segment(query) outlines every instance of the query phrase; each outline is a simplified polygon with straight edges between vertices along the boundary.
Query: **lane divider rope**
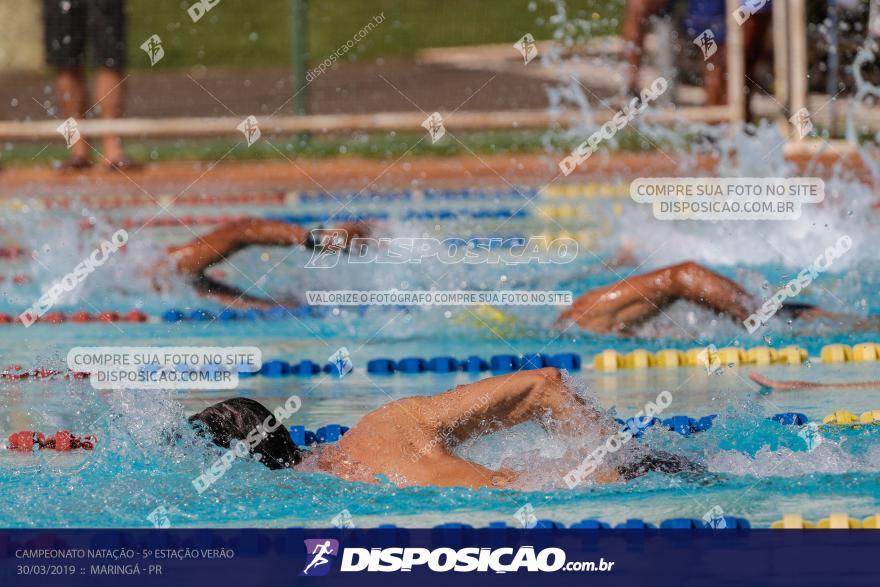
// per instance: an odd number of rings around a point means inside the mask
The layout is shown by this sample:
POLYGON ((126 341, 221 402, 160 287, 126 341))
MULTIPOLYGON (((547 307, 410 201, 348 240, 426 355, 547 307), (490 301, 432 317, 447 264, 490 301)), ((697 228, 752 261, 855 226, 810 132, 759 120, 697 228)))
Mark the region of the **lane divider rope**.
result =
MULTIPOLYGON (((637 349, 627 353, 621 353, 612 349, 607 349, 594 356, 593 365, 596 370, 606 372, 631 369, 636 370, 654 368, 705 367, 711 359, 707 358, 706 347, 685 350, 673 349, 663 349, 653 352, 643 349, 637 349)), ((800 347, 792 345, 777 349, 766 346, 760 346, 747 349, 736 347, 728 347, 717 349, 718 366, 724 366, 785 364, 794 365, 804 365, 810 358, 806 350, 800 347)), ((823 345, 818 358, 822 363, 835 364, 854 362, 873 362, 880 361, 880 344, 871 342, 853 345, 839 344, 823 345)))
MULTIPOLYGON (((639 518, 632 518, 615 525, 596 519, 586 519, 570 524, 569 529, 601 530, 618 529, 636 530, 655 529, 684 530, 728 530, 749 529, 754 527, 746 518, 732 516, 721 516, 709 519, 683 518, 669 518, 656 523, 648 522, 639 518)), ((851 517, 846 513, 835 512, 815 523, 804 521, 802 514, 785 514, 782 520, 771 523, 770 529, 880 529, 880 513, 876 513, 863 518, 851 517)), ((558 521, 547 519, 539 519, 527 529, 565 529, 566 525, 558 521)), ((445 523, 432 527, 438 531, 469 530, 479 530, 472 525, 461 523, 445 523)), ((509 529, 524 530, 522 527, 509 525, 504 521, 489 522, 485 528, 494 529, 509 529)), ((381 524, 377 528, 394 529, 400 528, 393 524, 381 524)))

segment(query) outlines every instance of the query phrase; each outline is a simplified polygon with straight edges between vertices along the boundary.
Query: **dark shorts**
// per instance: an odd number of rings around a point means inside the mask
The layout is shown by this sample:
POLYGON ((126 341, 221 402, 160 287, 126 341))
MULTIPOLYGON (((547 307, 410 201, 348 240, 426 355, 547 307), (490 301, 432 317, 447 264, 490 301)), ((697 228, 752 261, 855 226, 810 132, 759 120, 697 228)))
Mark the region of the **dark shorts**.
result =
POLYGON ((78 67, 85 63, 86 42, 90 43, 95 66, 116 69, 124 68, 126 55, 124 0, 43 0, 44 40, 47 65, 60 68, 78 67))
MULTIPOLYGON (((716 42, 723 45, 726 40, 726 0, 687 0, 684 17, 684 25, 686 33, 690 38, 695 38, 707 29, 712 31, 716 42)), ((757 13, 766 13, 771 10, 772 0, 767 0, 764 4, 759 0, 740 0, 739 5, 752 8, 757 13), (761 4, 761 9, 754 8, 761 4)), ((669 0, 664 13, 671 15, 677 0, 669 0)))

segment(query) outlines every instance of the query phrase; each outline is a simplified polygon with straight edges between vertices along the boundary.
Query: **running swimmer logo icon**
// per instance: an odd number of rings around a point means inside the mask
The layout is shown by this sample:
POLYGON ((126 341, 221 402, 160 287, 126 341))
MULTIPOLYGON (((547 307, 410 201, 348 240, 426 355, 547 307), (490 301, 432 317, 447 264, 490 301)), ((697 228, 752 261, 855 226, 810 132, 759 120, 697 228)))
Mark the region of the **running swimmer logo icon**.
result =
POLYGON ((308 246, 312 248, 312 256, 306 264, 305 268, 331 268, 337 265, 342 252, 345 250, 348 239, 348 233, 346 229, 337 228, 331 229, 322 229, 311 229, 308 246))
POLYGON ((337 540, 333 539, 304 539, 307 555, 307 562, 299 576, 325 576, 329 571, 331 566, 329 557, 336 557, 339 552, 339 544, 337 540))

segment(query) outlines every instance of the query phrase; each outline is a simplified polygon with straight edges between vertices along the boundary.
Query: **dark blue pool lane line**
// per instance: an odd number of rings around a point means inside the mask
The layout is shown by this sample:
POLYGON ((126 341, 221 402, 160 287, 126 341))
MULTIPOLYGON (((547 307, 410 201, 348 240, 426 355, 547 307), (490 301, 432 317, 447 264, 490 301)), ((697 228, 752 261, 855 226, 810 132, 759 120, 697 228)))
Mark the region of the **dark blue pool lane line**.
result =
MULTIPOLYGON (((561 353, 553 355, 546 355, 539 353, 531 353, 520 356, 514 355, 494 355, 487 359, 474 355, 462 360, 451 356, 439 356, 430 358, 416 357, 407 357, 396 360, 388 358, 376 358, 368 361, 366 367, 367 373, 375 375, 391 375, 396 373, 411 374, 420 374, 424 373, 445 374, 460 372, 478 373, 488 371, 495 373, 508 373, 520 370, 530 370, 552 367, 574 371, 581 370, 581 356, 576 353, 561 353)), ((322 365, 309 360, 303 360, 295 364, 282 360, 270 360, 263 363, 261 369, 256 372, 239 371, 239 377, 250 377, 261 375, 266 377, 311 376, 323 373, 339 375, 339 366, 329 363, 322 365)))
MULTIPOLYGON (((641 437, 649 428, 659 424, 668 430, 676 432, 686 437, 692 434, 705 431, 710 429, 718 415, 712 414, 699 418, 694 418, 683 415, 678 415, 663 419, 655 418, 648 420, 642 418, 630 417, 625 420, 617 418, 615 420, 635 437, 641 437)), ((765 419, 787 426, 802 426, 809 423, 809 419, 805 414, 794 412, 782 412, 765 419)))
POLYGON ((529 217, 529 211, 524 208, 515 209, 507 208, 474 210, 462 209, 408 210, 394 214, 387 212, 372 211, 366 210, 353 213, 310 213, 294 215, 286 214, 270 214, 265 218, 301 225, 307 225, 323 222, 350 222, 373 221, 387 221, 395 218, 405 221, 457 220, 462 218, 483 219, 524 219, 529 217))
MULTIPOLYGON (((609 523, 594 519, 584 519, 569 526, 570 529, 591 529, 595 530, 614 529, 654 529, 658 528, 663 529, 701 529, 726 530, 750 529, 751 525, 747 519, 733 516, 724 516, 712 519, 708 522, 699 519, 685 518, 673 518, 661 521, 659 525, 636 518, 630 519, 613 526, 609 523)), ((548 519, 538 519, 527 527, 537 529, 565 529, 566 525, 561 522, 548 519)), ((433 526, 434 530, 461 530, 474 529, 472 525, 461 523, 446 523, 433 526)), ((492 529, 522 529, 522 526, 512 526, 503 521, 488 522, 486 527, 492 529)), ((393 524, 382 524, 377 526, 378 529, 403 529, 393 524)))

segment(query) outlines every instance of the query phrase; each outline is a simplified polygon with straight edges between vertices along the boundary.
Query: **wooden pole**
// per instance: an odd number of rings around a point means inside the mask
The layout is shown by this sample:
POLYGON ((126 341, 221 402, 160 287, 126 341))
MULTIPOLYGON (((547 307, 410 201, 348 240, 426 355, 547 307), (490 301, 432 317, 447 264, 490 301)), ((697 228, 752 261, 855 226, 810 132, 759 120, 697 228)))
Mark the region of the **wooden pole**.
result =
POLYGON ((298 115, 308 115, 309 97, 307 71, 309 57, 308 52, 308 7, 307 0, 291 0, 291 6, 289 15, 290 21, 292 58, 293 68, 293 90, 295 94, 293 100, 294 113, 298 115))
POLYGON ((790 74, 789 67, 790 58, 789 51, 788 16, 787 1, 775 1, 772 6, 772 24, 774 60, 774 91, 777 102, 781 105, 779 114, 777 118, 778 124, 783 136, 787 136, 790 130, 788 119, 790 115, 789 88, 789 78, 790 74))
POLYGON ((790 48, 790 88, 791 116, 807 106, 808 90, 807 38, 806 27, 806 12, 804 0, 790 0, 788 24, 790 48))
MULTIPOLYGON (((838 94, 839 86, 839 13, 838 0, 828 0, 829 40, 829 47, 827 59, 827 69, 826 92, 830 98, 838 94)), ((829 129, 832 137, 837 133, 837 102, 833 98, 828 105, 829 115, 829 129)))
POLYGON ((738 128, 745 121, 745 66, 743 44, 743 36, 741 27, 736 20, 734 14, 741 6, 740 0, 726 0, 726 31, 727 35, 726 44, 727 84, 728 103, 730 111, 730 121, 734 129, 738 128))

